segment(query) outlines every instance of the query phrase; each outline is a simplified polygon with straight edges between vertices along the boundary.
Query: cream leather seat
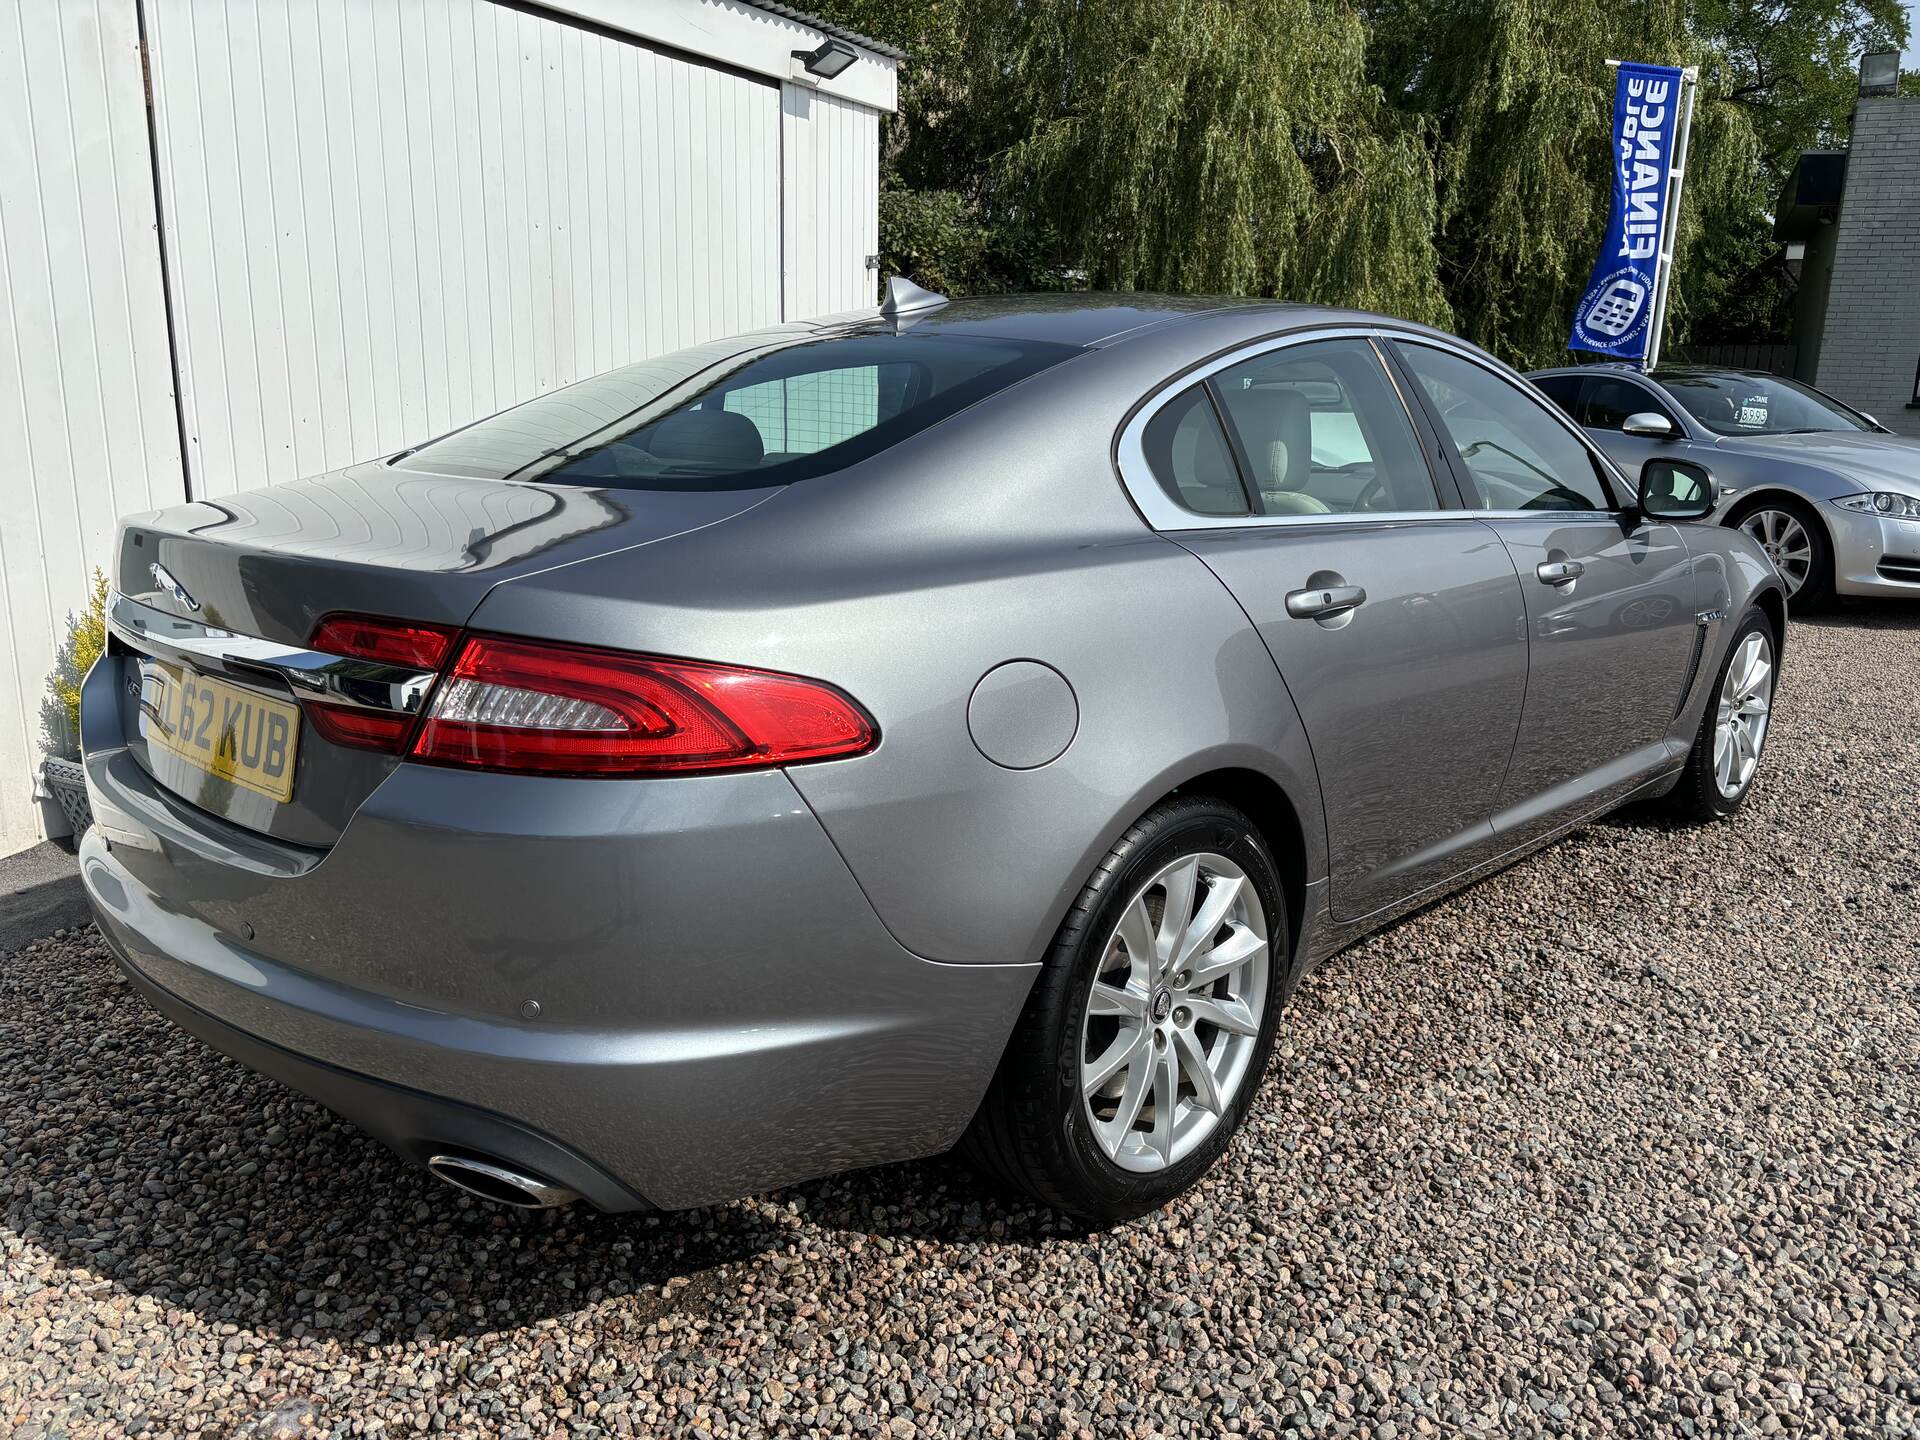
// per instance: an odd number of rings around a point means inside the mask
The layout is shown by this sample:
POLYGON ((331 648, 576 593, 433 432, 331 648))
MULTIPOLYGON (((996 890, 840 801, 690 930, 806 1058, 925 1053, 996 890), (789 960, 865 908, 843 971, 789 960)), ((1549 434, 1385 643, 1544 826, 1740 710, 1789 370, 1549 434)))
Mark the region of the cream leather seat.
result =
POLYGON ((1234 409, 1256 485, 1267 514, 1330 514, 1331 506, 1303 490, 1311 475, 1311 411, 1305 397, 1290 389, 1248 392, 1234 409))

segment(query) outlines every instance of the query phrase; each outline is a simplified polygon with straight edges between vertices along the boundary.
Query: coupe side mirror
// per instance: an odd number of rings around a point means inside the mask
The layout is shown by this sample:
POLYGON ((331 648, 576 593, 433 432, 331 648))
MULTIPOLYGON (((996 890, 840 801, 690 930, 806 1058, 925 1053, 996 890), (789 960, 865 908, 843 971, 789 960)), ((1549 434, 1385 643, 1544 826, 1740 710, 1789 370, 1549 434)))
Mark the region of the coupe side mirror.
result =
POLYGON ((1640 471, 1638 509, 1650 519, 1688 521, 1704 519, 1712 513, 1718 498, 1716 486, 1709 469, 1695 462, 1675 459, 1655 458, 1647 460, 1640 471))
POLYGON ((1624 434, 1665 441, 1674 438, 1674 426, 1667 417, 1657 412, 1638 412, 1627 416, 1621 427, 1624 434))

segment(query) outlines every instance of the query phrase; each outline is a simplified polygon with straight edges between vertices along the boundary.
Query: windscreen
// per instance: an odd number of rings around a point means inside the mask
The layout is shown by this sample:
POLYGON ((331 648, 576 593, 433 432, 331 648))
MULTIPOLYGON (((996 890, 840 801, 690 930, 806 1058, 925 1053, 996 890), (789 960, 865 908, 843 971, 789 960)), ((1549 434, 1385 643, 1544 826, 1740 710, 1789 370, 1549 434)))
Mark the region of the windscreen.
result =
POLYGON ((1673 397, 1708 429, 1719 435, 1814 433, 1824 431, 1868 431, 1872 427, 1863 419, 1809 388, 1780 377, 1760 374, 1663 372, 1655 376, 1673 397))
POLYGON ((779 486, 835 471, 876 454, 976 402, 1076 353, 1073 346, 989 337, 899 334, 879 329, 796 341, 789 336, 723 341, 642 362, 563 388, 420 447, 394 464, 426 471, 632 490, 719 490, 779 486))

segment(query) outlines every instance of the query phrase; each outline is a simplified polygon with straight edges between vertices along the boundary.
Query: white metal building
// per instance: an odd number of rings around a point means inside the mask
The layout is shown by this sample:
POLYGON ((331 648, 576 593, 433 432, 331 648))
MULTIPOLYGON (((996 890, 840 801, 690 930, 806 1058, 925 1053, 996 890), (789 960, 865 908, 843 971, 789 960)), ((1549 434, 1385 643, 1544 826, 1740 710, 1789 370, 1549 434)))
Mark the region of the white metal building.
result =
POLYGON ((107 570, 117 516, 191 498, 209 498, 378 456, 585 375, 723 334, 875 302, 879 114, 894 109, 897 53, 779 5, 694 0, 16 0, 0 13, 0 854, 28 845, 59 824, 57 810, 34 799, 51 667, 95 567, 107 570), (846 69, 826 80, 806 69, 805 54, 837 40, 846 69))

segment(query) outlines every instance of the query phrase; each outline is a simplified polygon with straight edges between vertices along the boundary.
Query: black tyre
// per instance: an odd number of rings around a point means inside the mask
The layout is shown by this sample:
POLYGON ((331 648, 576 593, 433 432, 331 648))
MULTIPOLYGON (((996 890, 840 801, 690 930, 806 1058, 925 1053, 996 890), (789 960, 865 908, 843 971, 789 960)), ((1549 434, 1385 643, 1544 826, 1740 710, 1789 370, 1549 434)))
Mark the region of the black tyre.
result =
POLYGON ((1831 542, 1823 523, 1808 504, 1790 497, 1768 495, 1740 509, 1728 522, 1763 546, 1785 583, 1790 607, 1800 613, 1811 613, 1831 603, 1834 593, 1834 566, 1831 542))
POLYGON ((1272 857, 1250 819, 1229 804, 1199 795, 1169 799, 1132 826, 1097 869, 1065 919, 963 1146, 984 1169, 1049 1205, 1098 1223, 1112 1223, 1159 1207, 1191 1185, 1224 1151, 1258 1089, 1272 1043, 1289 945, 1283 892, 1272 857))
POLYGON ((1741 622, 1714 679, 1701 724, 1680 780, 1666 800, 1679 818, 1705 823, 1737 812, 1751 792, 1769 728, 1779 640, 1765 614, 1750 610, 1741 622))

